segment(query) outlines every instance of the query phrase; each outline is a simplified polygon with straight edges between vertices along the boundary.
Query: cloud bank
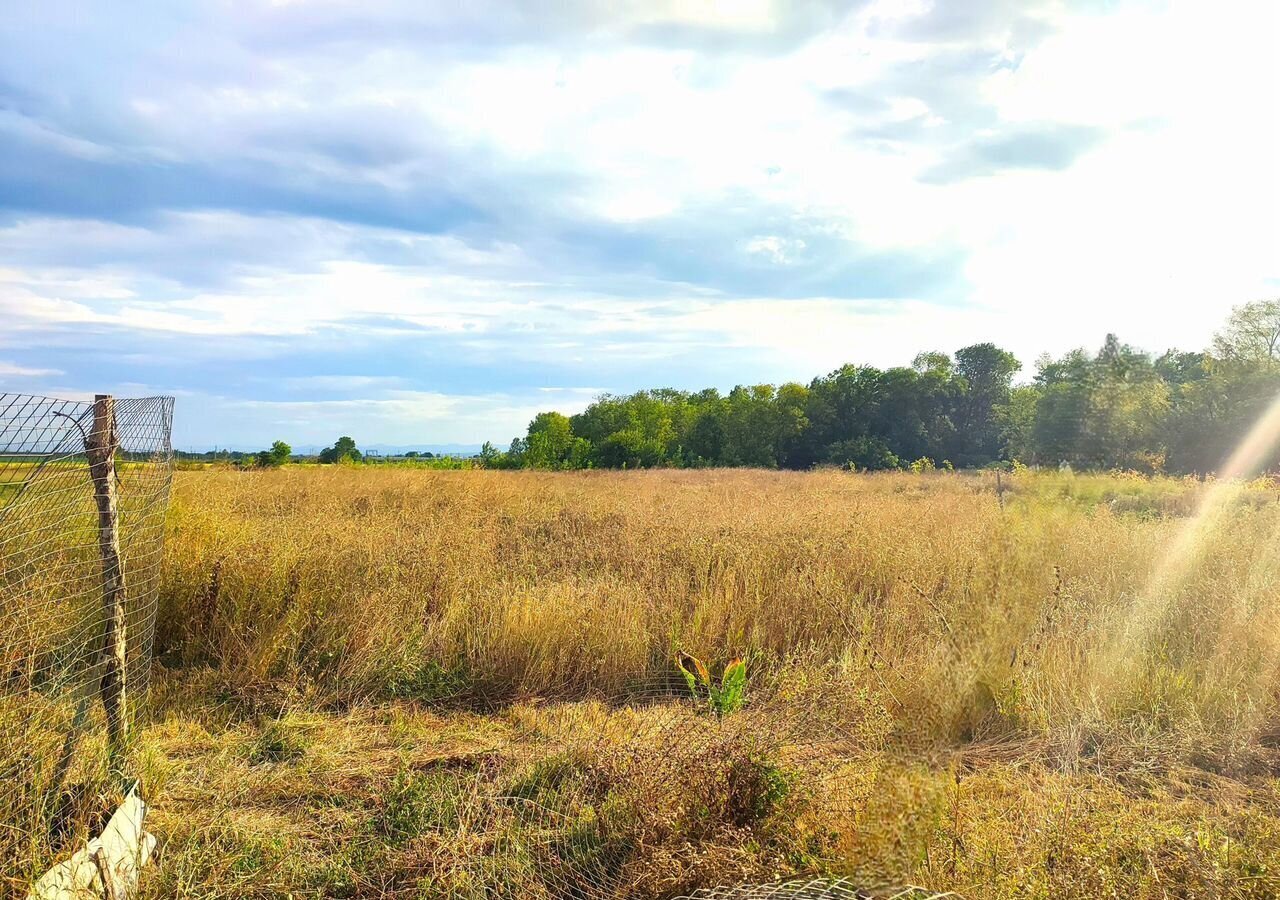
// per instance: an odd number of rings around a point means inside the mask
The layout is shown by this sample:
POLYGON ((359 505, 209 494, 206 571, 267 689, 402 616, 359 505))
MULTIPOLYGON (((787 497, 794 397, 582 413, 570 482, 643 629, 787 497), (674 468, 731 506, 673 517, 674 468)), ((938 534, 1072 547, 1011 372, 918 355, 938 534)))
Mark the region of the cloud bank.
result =
POLYGON ((1201 346, 1231 306, 1280 291, 1280 186, 1273 47, 1277 14, 1269 4, 1058 3, 774 2, 463 4, 298 2, 158 4, 119 10, 56 2, 20 5, 0 26, 0 391, 177 393, 179 446, 327 443, 344 431, 372 443, 505 441, 540 408, 580 409, 596 391, 807 378, 848 361, 903 364, 920 350, 994 339, 1024 358, 1100 341, 1106 330, 1155 349, 1201 346))

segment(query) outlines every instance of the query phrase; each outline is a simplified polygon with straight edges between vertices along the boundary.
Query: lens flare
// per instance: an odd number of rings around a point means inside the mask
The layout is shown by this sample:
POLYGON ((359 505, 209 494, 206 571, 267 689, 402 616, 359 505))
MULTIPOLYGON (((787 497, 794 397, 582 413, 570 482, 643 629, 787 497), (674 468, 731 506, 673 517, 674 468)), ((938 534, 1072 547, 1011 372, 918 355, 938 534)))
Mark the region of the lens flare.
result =
POLYGON ((1207 537, 1221 527, 1246 484, 1245 479, 1254 476, 1264 468, 1271 453, 1280 441, 1280 396, 1277 396, 1239 444, 1204 491, 1191 516, 1179 527, 1165 551, 1160 557, 1125 626, 1115 636, 1109 656, 1110 668, 1132 660, 1134 650, 1142 647, 1179 589, 1194 570, 1207 544, 1207 537))

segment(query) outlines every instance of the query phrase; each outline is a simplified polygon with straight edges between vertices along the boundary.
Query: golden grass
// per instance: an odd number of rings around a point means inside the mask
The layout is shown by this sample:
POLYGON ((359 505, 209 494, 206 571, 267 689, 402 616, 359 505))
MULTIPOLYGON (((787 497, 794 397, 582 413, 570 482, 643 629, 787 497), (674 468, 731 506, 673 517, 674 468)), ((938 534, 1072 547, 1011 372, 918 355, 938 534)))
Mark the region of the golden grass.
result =
POLYGON ((166 661, 215 663, 230 683, 311 682, 333 699, 449 694, 495 698, 613 694, 670 672, 673 653, 680 647, 715 661, 745 654, 759 671, 798 651, 848 661, 894 709, 901 734, 929 743, 1018 734, 1045 738, 1066 762, 1111 740, 1195 741, 1223 759, 1248 752, 1259 732, 1272 727, 1277 653, 1279 493, 1257 484, 1198 537, 1196 557, 1155 603, 1146 595, 1198 487, 1185 481, 1021 475, 1001 508, 991 476, 669 471, 573 474, 287 469, 260 473, 179 473, 171 521, 157 650, 166 661), (1102 664, 1118 643, 1123 665, 1102 664))
POLYGON ((155 897, 399 896, 414 897, 590 896, 593 876, 632 896, 668 897, 707 883, 807 872, 848 873, 869 886, 915 883, 976 898, 1265 897, 1280 893, 1280 803, 1276 679, 1280 656, 1280 493, 1268 481, 1241 485, 1210 516, 1192 519, 1210 488, 1190 480, 1022 472, 997 486, 992 474, 882 474, 680 471, 550 473, 289 467, 279 470, 178 472, 169 524, 157 640, 157 719, 139 748, 164 845, 146 888, 155 897), (727 733, 704 714, 613 702, 677 683, 672 658, 682 648, 718 665, 745 656, 756 701, 727 733), (542 846, 581 848, 582 884, 548 877, 542 846), (639 761, 663 758, 703 777, 646 779, 639 761), (528 792, 553 818, 530 823, 513 812, 509 792, 528 792), (813 709, 849 711, 838 723, 815 723, 813 709), (548 758, 569 772, 548 776, 548 758))

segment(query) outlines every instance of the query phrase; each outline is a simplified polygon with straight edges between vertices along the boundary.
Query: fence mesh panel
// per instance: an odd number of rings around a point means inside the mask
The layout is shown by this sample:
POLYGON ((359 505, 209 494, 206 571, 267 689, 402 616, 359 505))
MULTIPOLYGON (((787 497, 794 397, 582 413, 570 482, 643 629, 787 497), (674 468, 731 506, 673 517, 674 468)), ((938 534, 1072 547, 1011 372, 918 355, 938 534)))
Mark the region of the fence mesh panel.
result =
POLYGON ((815 825, 850 816, 871 787, 864 770, 844 763, 879 752, 875 708, 839 666, 796 657, 772 668, 753 668, 750 687, 738 702, 714 701, 709 685, 722 686, 725 667, 696 665, 709 679, 691 686, 682 676, 648 678, 619 693, 603 692, 588 699, 546 697, 514 717, 522 726, 466 789, 470 835, 432 860, 431 869, 441 896, 482 896, 489 900, 618 900, 642 897, 678 897, 682 900, 747 900, 770 897, 804 900, 923 900, 934 895, 892 887, 870 891, 840 880, 768 881, 803 852, 815 867, 835 851, 836 834, 815 825), (742 849, 754 847, 759 859, 742 849))
MULTIPOLYGON (((95 423, 95 402, 0 393, 0 786, 0 894, 32 877, 59 852, 97 827, 120 787, 107 768, 106 714, 98 692, 108 664, 104 645, 108 615, 104 602, 104 554, 100 545, 101 525, 88 449, 95 423)), ((145 714, 165 516, 172 474, 171 428, 173 399, 161 397, 112 401, 116 450, 113 461, 119 543, 119 568, 124 584, 126 718, 134 720, 145 714)))

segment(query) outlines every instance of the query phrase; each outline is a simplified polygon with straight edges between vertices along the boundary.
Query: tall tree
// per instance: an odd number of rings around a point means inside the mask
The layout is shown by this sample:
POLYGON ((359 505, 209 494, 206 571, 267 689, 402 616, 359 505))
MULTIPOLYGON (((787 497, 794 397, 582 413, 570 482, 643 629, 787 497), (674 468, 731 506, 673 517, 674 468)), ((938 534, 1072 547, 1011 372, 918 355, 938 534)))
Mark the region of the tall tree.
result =
POLYGON ((1037 408, 1043 389, 1037 384, 1013 386, 1006 402, 997 408, 995 413, 998 424, 1003 455, 1010 460, 1031 461, 1035 452, 1034 435, 1037 408))
POLYGON ((921 373, 936 372, 947 374, 951 373, 953 366, 952 358, 948 354, 937 351, 926 351, 916 355, 912 362, 912 368, 921 373))
POLYGON ((271 448, 267 451, 272 465, 279 466, 289 461, 292 451, 291 445, 281 440, 277 440, 272 444, 271 448))
POLYGON ((1031 432, 1031 461, 1042 464, 1056 465, 1063 462, 1080 462, 1090 399, 1092 374, 1091 361, 1084 349, 1077 349, 1056 360, 1044 355, 1040 358, 1035 382, 1039 390, 1031 432))
POLYGON ((996 411, 1008 403, 1013 379, 1022 366, 1014 355, 990 343, 979 343, 962 348, 955 353, 955 374, 964 381, 959 390, 955 420, 957 435, 956 462, 967 465, 982 464, 999 458, 1002 451, 1001 425, 996 411))
POLYGON ((534 468, 557 469, 565 467, 569 463, 575 442, 570 419, 561 413, 552 411, 540 413, 532 420, 528 428, 523 457, 523 465, 534 468))
POLYGON ((1259 366, 1271 370, 1280 365, 1280 299, 1267 299, 1253 302, 1234 308, 1226 324, 1214 337, 1213 346, 1215 355, 1224 360, 1236 363, 1259 366))
POLYGON ((1041 392, 1036 404, 1031 444, 1035 461, 1046 464, 1068 463, 1091 468, 1135 468, 1148 471, 1163 468, 1165 454, 1160 431, 1170 405, 1170 390, 1150 356, 1108 335, 1101 349, 1092 358, 1083 350, 1074 350, 1058 360, 1042 358, 1036 380, 1041 392))
POLYGON ((319 461, 323 463, 333 463, 348 460, 355 462, 360 462, 362 455, 352 437, 348 436, 341 436, 334 445, 321 451, 319 455, 319 461))

